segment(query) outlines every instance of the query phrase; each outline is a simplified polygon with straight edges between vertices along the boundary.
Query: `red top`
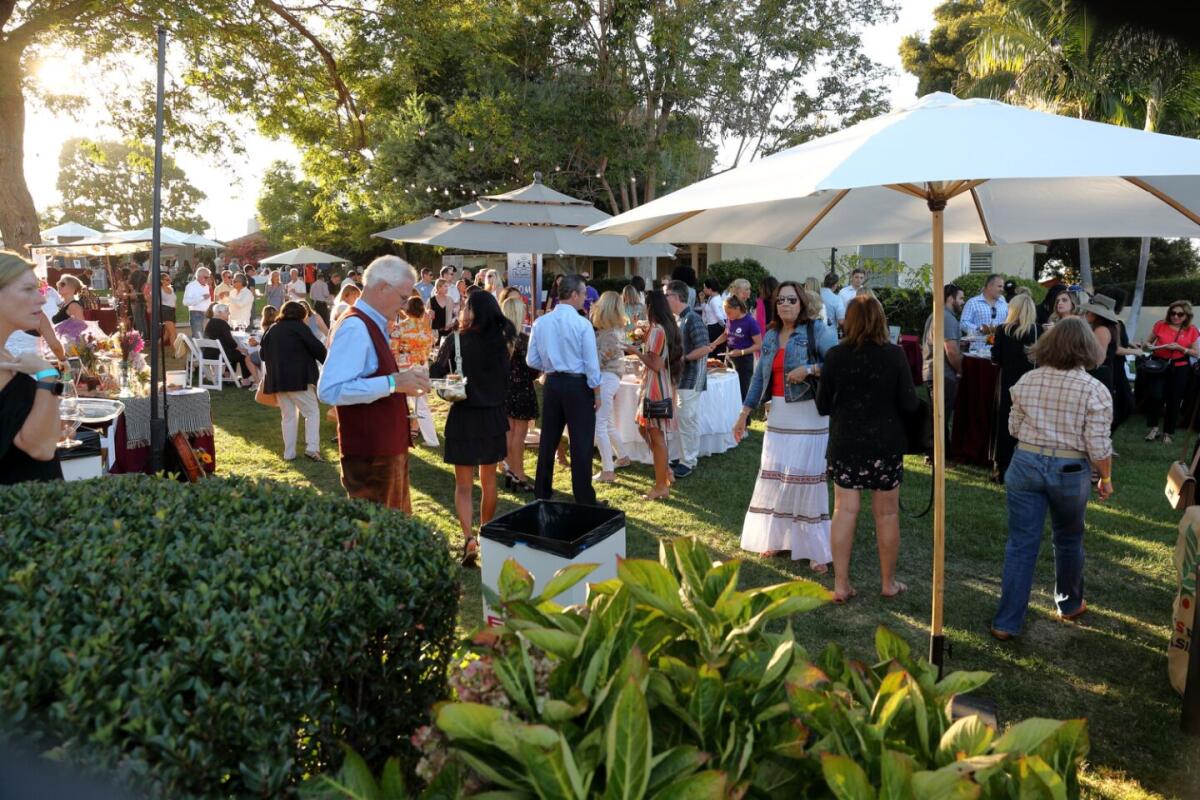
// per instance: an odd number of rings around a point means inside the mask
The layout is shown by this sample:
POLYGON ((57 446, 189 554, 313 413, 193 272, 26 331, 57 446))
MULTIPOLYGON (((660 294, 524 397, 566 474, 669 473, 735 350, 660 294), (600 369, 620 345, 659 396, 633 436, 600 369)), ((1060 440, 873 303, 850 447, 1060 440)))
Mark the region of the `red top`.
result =
MULTIPOLYGON (((1159 344, 1165 344, 1176 343, 1186 348, 1190 348, 1200 337, 1200 333, 1195 326, 1189 325, 1181 330, 1177 330, 1166 322, 1159 320, 1152 328, 1152 338, 1159 344)), ((1155 349, 1153 355, 1158 358, 1170 360, 1177 365, 1184 365, 1188 363, 1188 356, 1180 351, 1169 349, 1155 349)))
POLYGON ((775 397, 781 397, 785 395, 785 376, 784 365, 785 349, 781 347, 776 353, 772 363, 772 395, 775 397))
MULTIPOLYGON (((407 401, 405 394, 395 393, 370 403, 337 406, 339 449, 342 456, 361 457, 397 456, 407 453, 409 446, 409 429, 407 401)), ((378 365, 377 370, 367 377, 385 376, 399 371, 387 340, 374 321, 360 310, 352 307, 339 321, 339 326, 351 317, 357 317, 365 326, 371 338, 378 365)))

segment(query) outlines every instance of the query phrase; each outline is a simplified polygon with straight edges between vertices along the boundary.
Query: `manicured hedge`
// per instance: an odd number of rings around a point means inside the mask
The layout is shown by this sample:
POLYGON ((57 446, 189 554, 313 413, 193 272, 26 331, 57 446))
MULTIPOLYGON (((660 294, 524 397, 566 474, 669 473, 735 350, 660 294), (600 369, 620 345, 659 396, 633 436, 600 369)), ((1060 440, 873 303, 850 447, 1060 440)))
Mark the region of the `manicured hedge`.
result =
MULTIPOLYGON (((1146 281, 1143 305, 1150 306, 1166 306, 1178 300, 1187 300, 1195 305, 1200 302, 1200 277, 1185 277, 1183 278, 1165 278, 1146 281)), ((1131 282, 1118 285, 1126 292, 1126 305, 1132 302, 1135 285, 1131 282)))
POLYGON ((429 705, 444 694, 446 664, 454 647, 458 597, 457 575, 444 537, 410 518, 374 505, 267 482, 213 479, 190 485, 146 476, 75 483, 25 484, 0 490, 0 732, 140 785, 147 794, 168 797, 276 797, 290 794, 303 775, 327 770, 341 761, 340 741, 346 741, 374 764, 405 748, 408 734, 424 722, 429 705))
POLYGON ((930 296, 921 290, 901 288, 881 287, 872 289, 883 306, 889 325, 899 325, 903 334, 921 335, 925 322, 931 312, 930 296))

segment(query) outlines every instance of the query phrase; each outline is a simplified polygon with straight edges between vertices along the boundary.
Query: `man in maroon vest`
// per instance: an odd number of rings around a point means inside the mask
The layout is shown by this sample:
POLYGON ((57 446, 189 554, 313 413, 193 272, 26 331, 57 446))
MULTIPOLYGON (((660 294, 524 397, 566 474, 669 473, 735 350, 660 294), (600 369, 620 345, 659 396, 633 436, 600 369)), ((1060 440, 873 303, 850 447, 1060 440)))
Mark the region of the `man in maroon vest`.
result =
POLYGON ((337 407, 338 435, 343 486, 350 496, 364 498, 410 513, 408 453, 409 441, 408 408, 405 395, 426 392, 430 386, 427 373, 419 369, 398 370, 388 345, 387 326, 413 295, 416 278, 413 268, 398 256, 383 256, 372 262, 365 273, 361 297, 336 325, 318 386, 320 401, 337 407))

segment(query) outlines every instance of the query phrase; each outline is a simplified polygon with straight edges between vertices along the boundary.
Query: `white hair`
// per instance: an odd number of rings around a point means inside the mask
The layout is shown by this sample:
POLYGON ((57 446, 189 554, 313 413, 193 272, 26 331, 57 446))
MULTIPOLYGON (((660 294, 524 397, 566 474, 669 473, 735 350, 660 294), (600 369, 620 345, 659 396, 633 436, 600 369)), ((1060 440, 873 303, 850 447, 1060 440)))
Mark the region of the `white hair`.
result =
POLYGON ((381 285, 398 286, 407 281, 411 284, 415 284, 417 280, 416 272, 411 265, 403 259, 394 255, 386 255, 377 258, 368 266, 363 276, 364 287, 370 289, 381 285))
POLYGON ((213 316, 220 314, 227 314, 230 310, 228 305, 223 303, 217 303, 212 306, 212 312, 213 316))
POLYGON ((211 276, 211 272, 208 268, 204 267, 199 267, 195 273, 195 278, 199 278, 205 276, 211 276))

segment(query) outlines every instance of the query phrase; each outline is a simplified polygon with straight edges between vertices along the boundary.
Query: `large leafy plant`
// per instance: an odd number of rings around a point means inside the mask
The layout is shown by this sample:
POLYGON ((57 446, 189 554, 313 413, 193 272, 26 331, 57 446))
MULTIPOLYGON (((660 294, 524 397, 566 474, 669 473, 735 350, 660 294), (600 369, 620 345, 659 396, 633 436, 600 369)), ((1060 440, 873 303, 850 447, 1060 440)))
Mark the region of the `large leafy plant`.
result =
MULTIPOLYGON (((504 703, 448 702, 436 709, 436 727, 447 738, 455 777, 463 766, 492 797, 605 798, 835 797, 844 800, 1031 797, 1068 798, 1078 796, 1076 770, 1088 747, 1084 721, 1028 720, 1001 736, 974 717, 951 723, 947 709, 952 696, 984 684, 987 673, 954 673, 939 681, 933 668, 913 657, 905 641, 883 628, 876 634, 877 663, 870 665, 848 658, 833 644, 813 658, 795 639, 787 618, 826 603, 830 593, 813 582, 801 580, 739 592, 739 562, 716 563, 690 538, 663 544, 659 561, 622 560, 616 580, 593 584, 587 608, 560 608, 552 599, 587 576, 591 565, 573 565, 557 573, 538 597, 533 595, 534 578, 514 561, 507 562, 488 601, 505 612, 504 625, 477 633, 471 647, 502 687, 504 703), (546 675, 535 663, 547 654, 553 666, 546 675)), ((435 781, 438 797, 447 792, 445 778, 435 781)))

